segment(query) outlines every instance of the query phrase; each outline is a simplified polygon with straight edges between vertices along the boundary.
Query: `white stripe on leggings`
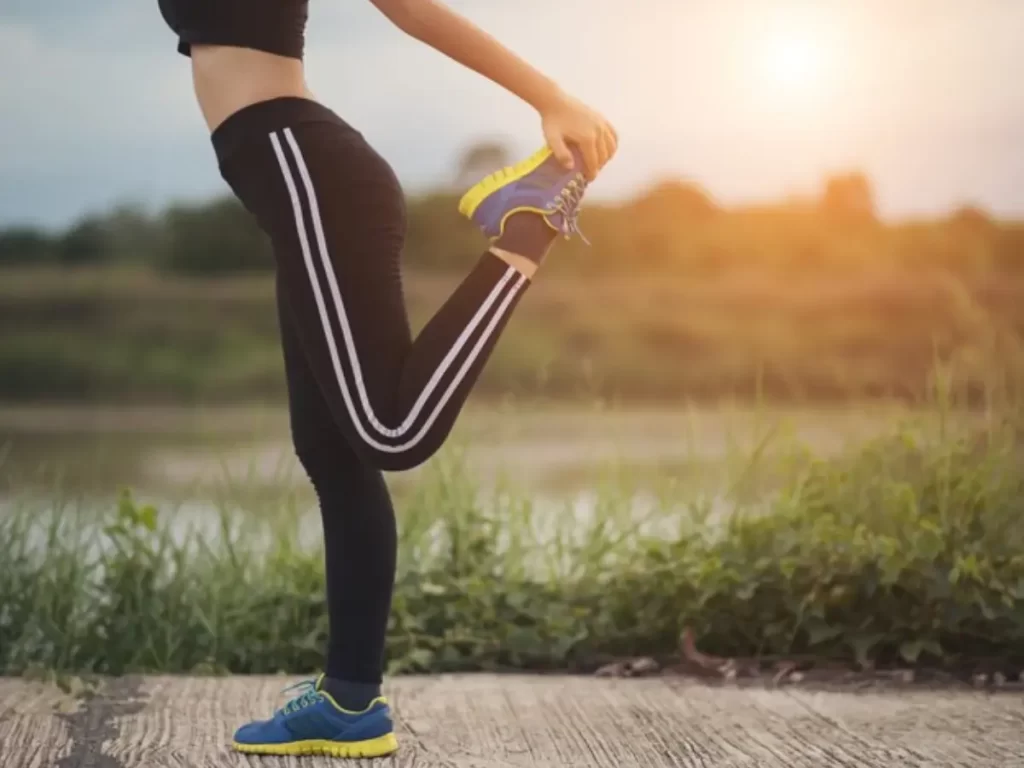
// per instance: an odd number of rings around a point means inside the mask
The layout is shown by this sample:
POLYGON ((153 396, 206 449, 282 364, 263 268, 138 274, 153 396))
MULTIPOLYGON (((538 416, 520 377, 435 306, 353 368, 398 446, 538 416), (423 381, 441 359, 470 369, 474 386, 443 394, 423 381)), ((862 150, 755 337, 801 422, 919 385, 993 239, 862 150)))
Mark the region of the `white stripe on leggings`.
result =
POLYGON ((389 438, 401 437, 411 429, 426 403, 446 372, 497 299, 506 285, 516 272, 510 267, 481 306, 432 375, 403 422, 395 428, 389 428, 378 419, 370 403, 344 305, 330 258, 315 191, 302 153, 291 130, 287 127, 283 132, 290 148, 306 193, 318 249, 321 260, 352 367, 359 401, 370 424, 383 436, 389 438))
POLYGON ((475 361, 527 279, 510 266, 435 371, 407 417, 397 429, 389 429, 378 420, 369 401, 351 331, 328 252, 315 192, 302 155, 290 129, 284 131, 304 184, 322 263, 328 280, 360 399, 369 422, 384 437, 400 437, 408 431, 422 410, 426 401, 471 335, 513 276, 518 275, 513 287, 506 295, 449 386, 420 430, 407 441, 399 445, 388 445, 379 442, 369 435, 357 413, 350 390, 342 369, 328 314, 314 264, 299 194, 277 133, 271 133, 270 138, 292 202, 300 245, 325 334, 329 352, 342 395, 353 424, 364 441, 373 448, 388 453, 399 453, 411 449, 421 441, 436 420, 475 361))

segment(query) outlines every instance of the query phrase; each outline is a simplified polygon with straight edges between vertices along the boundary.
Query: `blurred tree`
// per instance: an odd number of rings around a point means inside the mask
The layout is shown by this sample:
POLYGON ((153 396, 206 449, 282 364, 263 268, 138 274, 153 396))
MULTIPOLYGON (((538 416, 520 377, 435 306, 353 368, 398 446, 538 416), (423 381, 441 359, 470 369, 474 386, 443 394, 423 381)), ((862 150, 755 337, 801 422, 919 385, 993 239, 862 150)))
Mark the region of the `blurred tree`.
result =
POLYGON ((68 229, 58 241, 57 246, 58 259, 63 264, 69 266, 79 266, 100 263, 109 257, 109 243, 106 229, 101 219, 92 215, 83 219, 68 229))
POLYGON ((1024 224, 1016 223, 1004 226, 999 230, 995 239, 994 254, 997 267, 1008 275, 1024 276, 1024 224))
POLYGON ((507 146, 499 140, 483 140, 470 145, 462 154, 458 163, 455 184, 459 188, 471 185, 490 174, 511 163, 511 154, 507 146))
POLYGON ((681 218, 690 221, 707 219, 714 215, 718 210, 710 196, 697 185, 678 181, 663 181, 631 203, 632 212, 642 219, 670 223, 677 221, 681 218))
POLYGON ((55 246, 53 238, 41 229, 24 226, 10 228, 0 231, 0 266, 27 265, 38 265, 52 262, 55 257, 55 246))
POLYGON ((822 207, 827 214, 835 218, 848 221, 873 221, 875 217, 874 194, 869 180, 864 174, 856 172, 843 175, 833 176, 827 179, 822 199, 822 207))
POLYGON ((994 223, 989 215, 982 209, 978 207, 970 205, 966 205, 959 208, 951 217, 950 221, 959 230, 975 233, 984 234, 989 232, 994 225, 994 223))
POLYGON ((137 206, 125 205, 117 208, 104 218, 103 225, 107 232, 108 246, 110 250, 109 260, 119 262, 136 262, 151 263, 157 261, 165 249, 166 234, 162 223, 137 206))
POLYGON ((407 206, 407 228, 403 259, 408 266, 431 269, 466 269, 487 245, 477 229, 458 213, 458 195, 435 193, 410 199, 407 206))
POLYGON ((239 272, 272 270, 274 262, 269 240, 258 227, 253 218, 234 197, 226 197, 206 204, 173 207, 165 214, 166 247, 160 257, 160 266, 170 271, 211 275, 239 272))

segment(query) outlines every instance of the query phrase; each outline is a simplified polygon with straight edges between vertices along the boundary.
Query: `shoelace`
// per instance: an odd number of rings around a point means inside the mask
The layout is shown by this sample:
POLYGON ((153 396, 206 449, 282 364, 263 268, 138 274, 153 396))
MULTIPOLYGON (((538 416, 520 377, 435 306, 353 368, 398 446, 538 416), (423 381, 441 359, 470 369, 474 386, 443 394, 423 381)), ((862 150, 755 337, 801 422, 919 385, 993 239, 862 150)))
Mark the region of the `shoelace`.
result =
POLYGON ((280 692, 285 693, 300 689, 302 693, 290 700, 282 707, 281 712, 286 715, 312 705, 318 702, 323 698, 320 692, 316 688, 316 680, 305 680, 285 688, 280 692))
POLYGON ((587 245, 591 244, 579 227, 579 216, 582 199, 587 187, 587 183, 581 174, 577 174, 576 178, 570 181, 566 187, 559 193, 554 210, 562 215, 564 222, 564 233, 567 239, 577 233, 587 245))

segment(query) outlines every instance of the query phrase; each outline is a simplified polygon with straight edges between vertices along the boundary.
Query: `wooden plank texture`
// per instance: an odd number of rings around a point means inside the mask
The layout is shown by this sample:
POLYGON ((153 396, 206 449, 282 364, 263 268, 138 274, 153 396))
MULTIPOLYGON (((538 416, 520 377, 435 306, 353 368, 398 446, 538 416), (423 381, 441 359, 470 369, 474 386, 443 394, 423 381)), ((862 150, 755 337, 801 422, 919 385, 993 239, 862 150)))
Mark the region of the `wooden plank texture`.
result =
MULTIPOLYGON (((1024 767, 1024 699, 1018 694, 898 689, 854 693, 703 685, 691 681, 663 678, 638 680, 483 675, 397 678, 386 685, 394 707, 401 751, 385 760, 349 762, 345 765, 384 768, 648 768, 873 768, 885 766, 1000 768, 1024 767)), ((311 768, 340 764, 324 758, 247 758, 227 748, 233 728, 247 720, 268 715, 283 699, 279 691, 294 680, 280 677, 189 678, 149 677, 108 679, 91 699, 73 700, 42 683, 0 678, 0 765, 4 768, 202 768, 248 766, 311 768)))

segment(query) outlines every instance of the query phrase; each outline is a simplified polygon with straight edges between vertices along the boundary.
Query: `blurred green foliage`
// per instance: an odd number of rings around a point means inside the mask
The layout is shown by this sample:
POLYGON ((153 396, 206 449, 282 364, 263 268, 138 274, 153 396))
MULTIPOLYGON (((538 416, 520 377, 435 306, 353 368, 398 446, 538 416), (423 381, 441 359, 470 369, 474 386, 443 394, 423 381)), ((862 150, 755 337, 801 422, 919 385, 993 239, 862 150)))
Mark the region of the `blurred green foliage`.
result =
MULTIPOLYGON (((783 272, 792 277, 873 272, 940 270, 959 276, 1024 275, 1024 222, 998 222, 976 207, 966 206, 945 217, 926 221, 886 223, 877 219, 871 182, 860 173, 828 177, 818 199, 790 200, 771 205, 723 208, 698 186, 676 181, 663 182, 621 205, 589 205, 581 219, 595 246, 590 248, 573 241, 550 266, 556 271, 570 273, 654 274, 672 278, 726 273, 733 270, 783 272)), ((129 264, 150 265, 164 272, 206 275, 272 270, 273 260, 265 237, 235 198, 227 197, 189 205, 175 205, 153 216, 132 207, 120 207, 107 214, 88 216, 58 233, 23 226, 0 230, 0 266, 129 264)), ((425 270, 463 269, 486 243, 457 212, 457 194, 439 192, 410 198, 405 266, 425 270)))
MULTIPOLYGON (((942 219, 888 223, 877 219, 870 181, 856 172, 827 179, 818 199, 724 209, 698 187, 670 180, 621 205, 590 205, 581 222, 594 247, 575 241, 558 244, 481 381, 481 392, 556 396, 671 399, 767 395, 785 400, 919 395, 936 360, 957 363, 969 389, 991 379, 992 367, 1018 369, 1024 315, 1024 222, 999 222, 968 206, 942 219)), ((230 198, 148 214, 128 207, 84 220, 57 234, 16 227, 0 233, 0 364, 0 399, 52 399, 225 400, 279 398, 282 392, 269 245, 244 209, 230 198)), ((455 194, 438 193, 409 199, 405 261, 407 297, 415 320, 422 321, 439 305, 487 244, 457 212, 455 194)))

